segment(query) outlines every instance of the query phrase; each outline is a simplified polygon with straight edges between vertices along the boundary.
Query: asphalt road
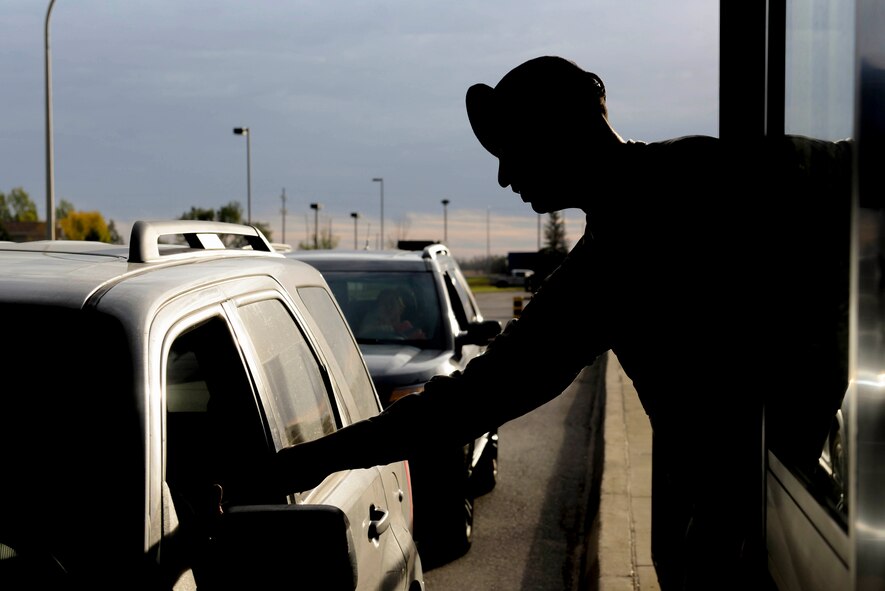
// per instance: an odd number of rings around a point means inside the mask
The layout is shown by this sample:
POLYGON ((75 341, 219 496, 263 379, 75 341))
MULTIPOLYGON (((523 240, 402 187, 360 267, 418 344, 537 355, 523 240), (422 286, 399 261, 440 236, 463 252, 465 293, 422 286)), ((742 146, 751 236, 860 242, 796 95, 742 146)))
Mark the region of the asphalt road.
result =
MULTIPOLYGON (((425 570, 426 591, 514 590, 533 591, 559 591, 592 589, 588 581, 595 581, 595 520, 598 507, 598 487, 602 464, 603 397, 594 395, 603 391, 604 367, 593 366, 584 371, 568 390, 551 402, 499 428, 499 481, 493 492, 476 499, 473 546, 466 555, 450 563, 425 570)), ((476 294, 484 316, 506 321, 513 317, 513 297, 531 295, 507 290, 476 294)))

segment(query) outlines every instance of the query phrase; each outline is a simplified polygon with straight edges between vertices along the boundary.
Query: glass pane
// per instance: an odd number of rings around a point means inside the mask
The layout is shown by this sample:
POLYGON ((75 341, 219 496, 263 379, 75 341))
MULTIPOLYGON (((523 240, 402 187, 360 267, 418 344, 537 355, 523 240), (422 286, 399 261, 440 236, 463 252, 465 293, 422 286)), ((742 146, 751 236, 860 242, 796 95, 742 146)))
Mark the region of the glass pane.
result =
POLYGON ((849 0, 839 2, 817 1, 796 1, 787 3, 785 105, 785 129, 788 134, 804 135, 821 139, 834 140, 851 137, 854 117, 854 52, 855 44, 854 27, 855 1, 849 0))
POLYGON ((378 414, 380 407, 372 382, 363 363, 362 354, 350 335, 347 325, 335 306, 329 292, 319 287, 308 287, 299 290, 299 294, 305 302, 313 317, 320 326, 324 337, 333 349, 333 353, 346 379, 357 408, 358 418, 367 418, 378 414))
MULTIPOLYGON (((803 246, 805 302, 810 313, 799 328, 804 331, 808 354, 805 359, 797 359, 804 371, 796 375, 793 391, 785 394, 794 400, 793 407, 783 409, 778 420, 772 420, 770 440, 776 440, 776 431, 813 431, 798 424, 801 419, 807 422, 814 416, 798 406, 826 399, 840 400, 847 388, 848 348, 848 313, 850 234, 850 185, 843 160, 831 156, 845 150, 848 143, 836 141, 851 138, 853 132, 854 94, 855 1, 829 2, 818 0, 788 1, 786 9, 785 132, 796 137, 795 146, 809 146, 796 151, 796 162, 812 183, 792 186, 801 202, 795 220, 797 226, 826 228, 813 243, 803 246)), ((806 465, 789 453, 791 442, 771 443, 773 450, 819 500, 844 522, 847 511, 847 409, 840 409, 828 418, 822 413, 814 432, 823 434, 820 456, 815 464, 806 465)))
POLYGON ((240 313, 247 329, 251 335, 273 403, 273 412, 278 413, 276 418, 284 428, 285 444, 295 444, 315 439, 334 431, 337 427, 325 381, 318 362, 304 336, 292 317, 279 300, 266 300, 241 307, 240 313))
POLYGON ((404 342, 422 349, 442 349, 441 318, 442 311, 432 273, 426 272, 390 272, 356 271, 352 272, 324 272, 325 276, 351 327, 358 342, 362 344, 385 342, 404 342))

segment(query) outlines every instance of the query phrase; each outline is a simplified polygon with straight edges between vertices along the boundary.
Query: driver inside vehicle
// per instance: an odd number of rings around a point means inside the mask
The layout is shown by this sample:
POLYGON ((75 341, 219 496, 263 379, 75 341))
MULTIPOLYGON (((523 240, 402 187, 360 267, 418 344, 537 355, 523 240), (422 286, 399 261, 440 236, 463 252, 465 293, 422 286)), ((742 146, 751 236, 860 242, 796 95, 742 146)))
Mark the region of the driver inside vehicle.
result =
POLYGON ((383 339, 387 338, 402 339, 423 339, 427 338, 422 329, 414 326, 408 319, 403 319, 402 315, 406 307, 402 297, 395 289, 389 288, 381 291, 377 297, 374 309, 370 310, 361 324, 359 331, 359 338, 370 338, 383 339))

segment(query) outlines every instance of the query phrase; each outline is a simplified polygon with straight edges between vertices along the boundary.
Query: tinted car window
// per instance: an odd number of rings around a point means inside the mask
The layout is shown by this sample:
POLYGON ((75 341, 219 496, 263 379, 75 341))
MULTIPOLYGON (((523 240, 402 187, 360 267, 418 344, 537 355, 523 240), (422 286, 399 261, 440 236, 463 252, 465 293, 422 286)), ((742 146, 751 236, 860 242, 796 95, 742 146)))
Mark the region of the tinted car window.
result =
POLYGON ((274 411, 283 415, 276 417, 279 424, 285 425, 284 444, 290 445, 316 439, 335 430, 337 425, 325 380, 319 368, 318 362, 305 338, 291 316, 279 300, 265 300, 240 307, 240 314, 247 329, 251 334, 264 376, 274 401, 274 411))
POLYGON ((169 348, 166 365, 167 453, 167 480, 171 486, 180 480, 189 480, 206 471, 205 479, 225 485, 228 494, 245 492, 250 484, 236 481, 255 457, 268 452, 269 444, 248 374, 226 322, 221 317, 215 317, 181 333, 169 348))

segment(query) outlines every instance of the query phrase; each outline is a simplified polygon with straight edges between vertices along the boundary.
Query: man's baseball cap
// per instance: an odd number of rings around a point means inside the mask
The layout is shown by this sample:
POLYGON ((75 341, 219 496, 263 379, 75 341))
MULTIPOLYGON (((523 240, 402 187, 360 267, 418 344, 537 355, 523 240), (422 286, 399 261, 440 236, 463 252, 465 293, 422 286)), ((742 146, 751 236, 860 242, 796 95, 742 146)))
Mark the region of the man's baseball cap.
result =
POLYGON ((605 88, 598 76, 579 67, 572 61, 557 56, 541 56, 527 61, 508 72, 494 88, 484 84, 475 84, 468 88, 466 99, 467 112, 472 129, 483 147, 493 155, 499 156, 502 131, 505 125, 526 125, 529 117, 535 118, 552 119, 565 115, 569 108, 577 108, 589 110, 604 109, 605 88))

